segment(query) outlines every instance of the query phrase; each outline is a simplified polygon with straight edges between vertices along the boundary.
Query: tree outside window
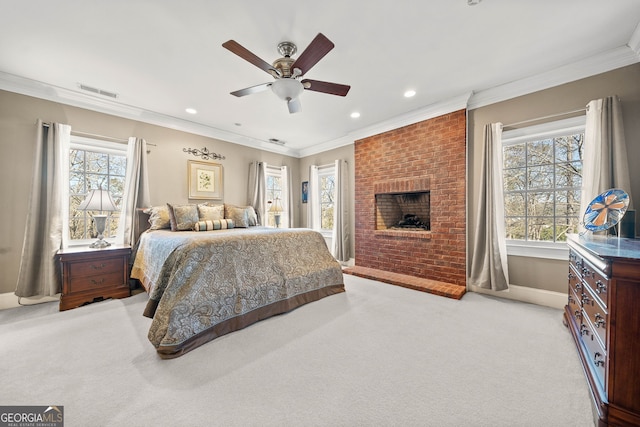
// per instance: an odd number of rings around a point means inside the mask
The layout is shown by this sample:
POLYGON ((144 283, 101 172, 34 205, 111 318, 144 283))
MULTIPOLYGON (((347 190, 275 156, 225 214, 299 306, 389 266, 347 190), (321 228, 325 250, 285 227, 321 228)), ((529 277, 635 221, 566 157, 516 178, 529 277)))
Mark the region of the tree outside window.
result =
POLYGON ((272 204, 276 199, 280 199, 281 205, 283 207, 283 199, 282 178, 280 169, 272 171, 267 170, 266 174, 266 178, 267 182, 266 185, 267 211, 267 226, 276 227, 274 213, 269 211, 272 204))
POLYGON ((335 188, 335 175, 332 169, 331 173, 320 174, 319 178, 320 184, 321 230, 333 230, 334 210, 335 188))
POLYGON ((578 232, 582 176, 582 167, 584 132, 528 140, 516 143, 505 143, 503 154, 505 220, 506 238, 514 240, 558 242, 565 242, 568 234, 578 232))
MULTIPOLYGON (((113 150, 101 150, 97 148, 72 148, 69 153, 69 235, 70 240, 76 240, 91 239, 97 237, 90 215, 101 213, 78 210, 78 207, 90 190, 102 188, 109 191, 118 209, 121 207, 126 171, 126 155, 123 150, 121 155, 113 150)), ((114 237, 116 233, 120 211, 110 213, 104 235, 106 237, 114 237)))

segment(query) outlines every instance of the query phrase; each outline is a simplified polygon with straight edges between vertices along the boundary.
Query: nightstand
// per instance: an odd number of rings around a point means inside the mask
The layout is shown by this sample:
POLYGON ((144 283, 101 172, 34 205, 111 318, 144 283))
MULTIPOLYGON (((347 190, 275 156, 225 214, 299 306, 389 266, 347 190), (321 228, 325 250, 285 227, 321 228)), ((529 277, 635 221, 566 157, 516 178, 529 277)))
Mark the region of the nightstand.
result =
POLYGON ((129 276, 129 258, 131 254, 131 246, 115 245, 100 249, 93 249, 86 247, 75 247, 58 251, 57 256, 61 264, 62 282, 62 291, 60 299, 60 311, 71 309, 90 303, 109 298, 121 298, 130 296, 130 290, 128 282, 129 276))

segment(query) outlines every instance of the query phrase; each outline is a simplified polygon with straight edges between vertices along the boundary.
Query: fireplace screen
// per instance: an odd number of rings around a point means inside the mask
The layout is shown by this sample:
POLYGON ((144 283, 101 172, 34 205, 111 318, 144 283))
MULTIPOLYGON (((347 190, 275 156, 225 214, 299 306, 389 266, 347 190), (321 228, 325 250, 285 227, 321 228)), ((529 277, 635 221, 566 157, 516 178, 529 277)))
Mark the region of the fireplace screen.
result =
POLYGON ((423 192, 395 193, 375 194, 376 212, 376 230, 398 229, 403 230, 430 230, 430 194, 427 190, 423 192))

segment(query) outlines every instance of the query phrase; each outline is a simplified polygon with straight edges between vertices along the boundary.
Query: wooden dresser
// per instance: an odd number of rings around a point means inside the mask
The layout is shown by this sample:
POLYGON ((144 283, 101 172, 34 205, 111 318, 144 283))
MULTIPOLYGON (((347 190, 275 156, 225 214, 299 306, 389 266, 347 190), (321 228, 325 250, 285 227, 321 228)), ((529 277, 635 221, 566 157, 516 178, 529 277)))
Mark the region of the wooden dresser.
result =
POLYGON ((111 246, 103 249, 92 249, 87 247, 66 249, 58 251, 58 258, 61 264, 62 278, 62 291, 60 301, 60 311, 78 307, 85 304, 109 298, 121 298, 130 296, 130 290, 128 282, 129 274, 129 259, 132 249, 128 246, 111 246))
POLYGON ((640 239, 620 239, 613 237, 587 235, 583 236, 572 235, 567 239, 570 251, 569 270, 568 301, 564 312, 565 321, 574 338, 589 386, 594 406, 594 414, 597 426, 640 426, 640 239))

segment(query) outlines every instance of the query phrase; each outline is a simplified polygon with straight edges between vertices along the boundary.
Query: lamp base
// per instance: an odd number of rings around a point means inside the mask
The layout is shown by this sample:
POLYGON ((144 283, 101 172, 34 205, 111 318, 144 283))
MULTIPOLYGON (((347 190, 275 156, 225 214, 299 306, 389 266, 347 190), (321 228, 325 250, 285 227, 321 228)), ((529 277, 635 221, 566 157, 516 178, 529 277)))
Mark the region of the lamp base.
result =
POLYGON ((102 239, 99 239, 88 246, 91 248, 103 248, 111 246, 112 245, 108 242, 102 239))
POLYGON ((94 222, 96 227, 96 230, 98 234, 98 240, 93 243, 88 247, 93 248, 102 248, 107 247, 112 245, 108 242, 103 240, 103 234, 105 229, 106 223, 107 215, 93 215, 94 222))

